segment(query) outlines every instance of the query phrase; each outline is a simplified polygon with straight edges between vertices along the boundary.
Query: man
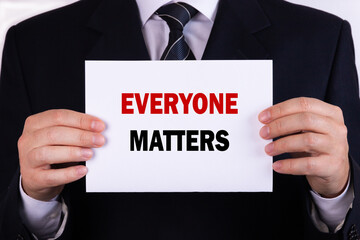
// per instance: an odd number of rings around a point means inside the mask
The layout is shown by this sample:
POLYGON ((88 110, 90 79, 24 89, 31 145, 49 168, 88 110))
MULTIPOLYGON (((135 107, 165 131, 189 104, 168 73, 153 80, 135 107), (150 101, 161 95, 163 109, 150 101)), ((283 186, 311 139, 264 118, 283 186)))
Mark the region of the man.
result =
POLYGON ((348 23, 328 14, 276 0, 257 0, 184 1, 199 11, 184 28, 185 38, 196 59, 274 59, 274 106, 259 114, 259 119, 264 125, 259 135, 266 139, 279 139, 265 148, 266 152, 275 157, 274 193, 220 193, 85 194, 83 177, 87 170, 84 166, 73 164, 91 159, 91 148, 101 147, 105 141, 101 133, 105 126, 101 119, 80 113, 84 111, 84 61, 97 59, 116 60, 140 60, 159 59, 168 44, 166 22, 154 12, 169 1, 88 0, 27 20, 9 30, 4 51, 0 90, 1 134, 0 152, 2 193, 0 229, 2 239, 30 239, 34 234, 41 238, 54 237, 62 239, 227 239, 358 239, 357 229, 360 224, 358 192, 360 180, 360 151, 356 146, 360 132, 360 104, 350 27, 348 23))

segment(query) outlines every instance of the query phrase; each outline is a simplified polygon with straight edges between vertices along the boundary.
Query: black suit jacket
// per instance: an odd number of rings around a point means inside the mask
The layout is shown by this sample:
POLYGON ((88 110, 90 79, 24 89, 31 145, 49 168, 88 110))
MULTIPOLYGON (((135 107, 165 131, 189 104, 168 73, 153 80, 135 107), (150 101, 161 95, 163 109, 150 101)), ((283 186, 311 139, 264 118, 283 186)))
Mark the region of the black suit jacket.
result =
MULTIPOLYGON (((352 169, 352 179, 356 197, 342 230, 336 234, 325 234, 318 231, 311 222, 309 189, 304 177, 274 174, 274 193, 153 193, 85 194, 84 180, 67 185, 62 195, 69 208, 69 219, 62 239, 184 239, 188 240, 211 239, 315 239, 350 239, 350 232, 360 227, 360 202, 359 198, 360 170, 359 166, 360 104, 352 38, 349 24, 334 16, 318 11, 277 0, 220 0, 217 16, 204 54, 203 59, 274 59, 274 103, 301 96, 314 97, 342 107, 348 131, 352 169)), ((0 90, 0 178, 1 184, 0 239, 30 238, 28 231, 21 221, 18 211, 20 201, 18 185, 19 176, 17 148, 17 140, 21 133, 26 116, 47 110, 62 108, 84 112, 84 61, 101 59, 112 60, 148 60, 149 56, 143 39, 137 6, 134 0, 87 0, 32 18, 9 29, 4 50, 0 90)), ((279 156, 276 160, 287 156, 279 156)))

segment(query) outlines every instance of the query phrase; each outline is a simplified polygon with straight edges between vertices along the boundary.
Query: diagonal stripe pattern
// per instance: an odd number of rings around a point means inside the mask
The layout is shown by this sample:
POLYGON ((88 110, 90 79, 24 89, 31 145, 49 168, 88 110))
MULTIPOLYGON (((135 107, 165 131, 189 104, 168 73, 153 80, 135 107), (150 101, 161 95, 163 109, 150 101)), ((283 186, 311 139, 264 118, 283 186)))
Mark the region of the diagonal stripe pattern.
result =
POLYGON ((196 9, 185 3, 179 2, 166 5, 159 8, 155 13, 165 21, 166 21, 170 29, 169 37, 169 41, 167 47, 162 55, 160 60, 195 60, 195 58, 184 38, 183 31, 185 25, 189 22, 191 18, 195 16, 198 12, 196 9))

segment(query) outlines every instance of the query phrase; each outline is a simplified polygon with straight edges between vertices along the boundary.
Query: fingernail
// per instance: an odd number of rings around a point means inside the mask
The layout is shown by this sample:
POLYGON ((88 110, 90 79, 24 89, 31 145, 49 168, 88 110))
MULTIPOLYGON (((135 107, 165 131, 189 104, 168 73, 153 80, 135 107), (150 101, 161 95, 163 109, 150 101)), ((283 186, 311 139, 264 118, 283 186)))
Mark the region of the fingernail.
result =
POLYGON ((271 116, 270 111, 266 110, 262 112, 261 112, 259 116, 259 119, 260 121, 265 123, 266 122, 270 120, 271 116))
POLYGON ((81 166, 77 168, 77 173, 79 176, 83 176, 87 174, 88 170, 87 167, 83 166, 81 166))
POLYGON ((96 131, 100 131, 104 130, 105 126, 103 122, 99 121, 92 121, 91 125, 91 129, 96 131))
POLYGON ((272 142, 270 143, 269 144, 265 146, 265 152, 269 154, 271 154, 273 152, 274 148, 274 143, 272 142))
POLYGON ((282 165, 281 162, 278 161, 273 163, 273 168, 275 171, 280 170, 282 165))
POLYGON ((105 142, 105 138, 101 135, 94 135, 93 138, 93 144, 97 146, 102 146, 105 142))
POLYGON ((94 152, 90 149, 83 148, 82 150, 81 148, 81 156, 86 159, 90 159, 92 157, 93 153, 94 152))
POLYGON ((261 128, 260 132, 260 136, 263 138, 267 138, 270 134, 270 130, 268 126, 265 126, 261 128))

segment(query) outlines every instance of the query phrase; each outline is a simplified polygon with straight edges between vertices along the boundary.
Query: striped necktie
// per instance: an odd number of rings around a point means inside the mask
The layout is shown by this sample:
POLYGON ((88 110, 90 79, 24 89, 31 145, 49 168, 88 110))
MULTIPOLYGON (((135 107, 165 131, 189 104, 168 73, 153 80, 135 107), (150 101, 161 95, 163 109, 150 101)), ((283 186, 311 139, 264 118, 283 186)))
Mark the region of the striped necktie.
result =
POLYGON ((179 2, 166 5, 159 8, 155 13, 165 21, 166 21, 170 29, 169 37, 169 41, 167 47, 162 55, 160 60, 196 60, 191 50, 184 39, 183 30, 185 26, 190 20, 194 16, 199 12, 196 9, 185 3, 179 2))

